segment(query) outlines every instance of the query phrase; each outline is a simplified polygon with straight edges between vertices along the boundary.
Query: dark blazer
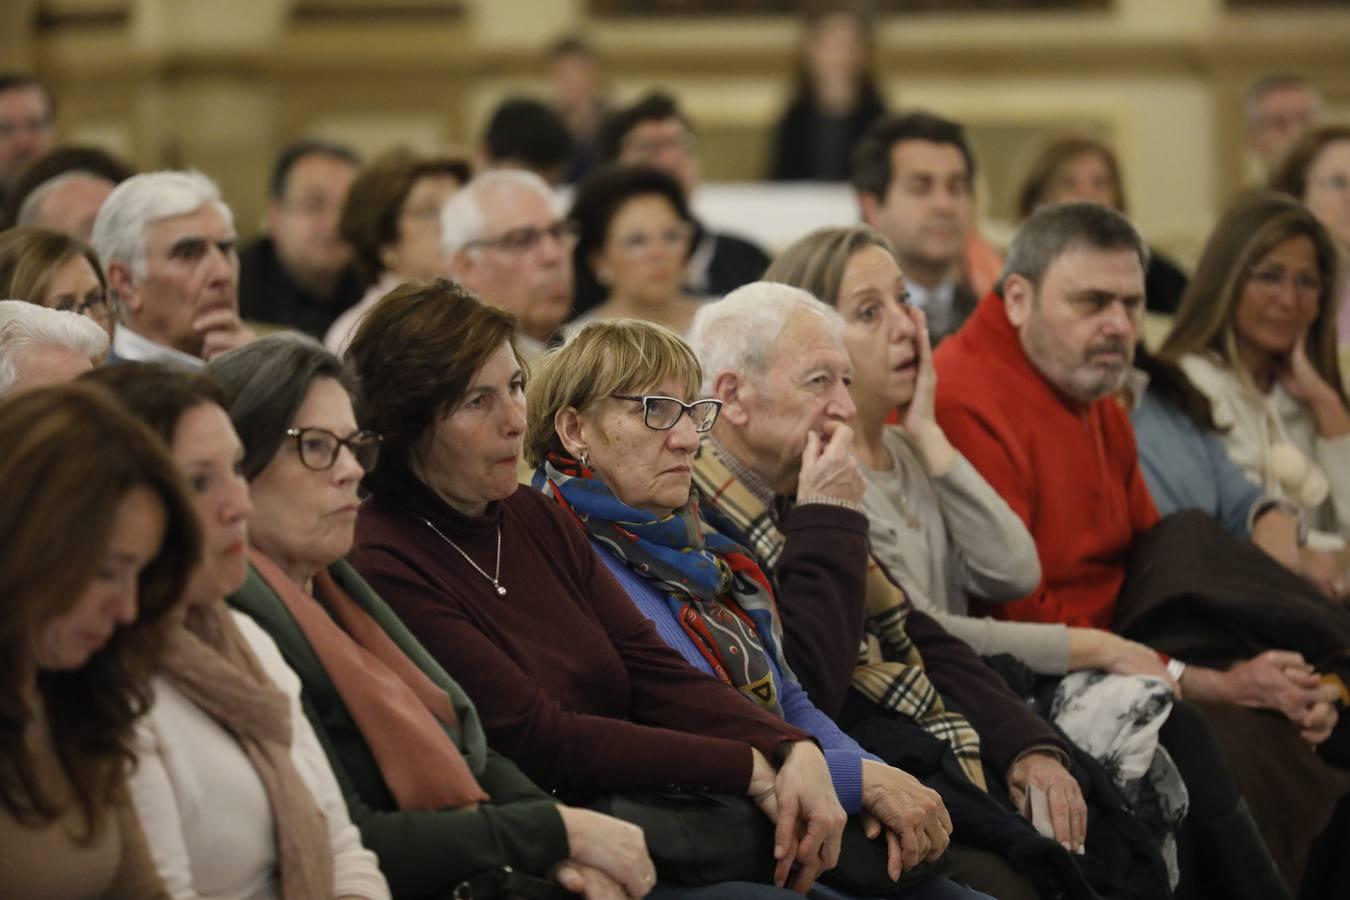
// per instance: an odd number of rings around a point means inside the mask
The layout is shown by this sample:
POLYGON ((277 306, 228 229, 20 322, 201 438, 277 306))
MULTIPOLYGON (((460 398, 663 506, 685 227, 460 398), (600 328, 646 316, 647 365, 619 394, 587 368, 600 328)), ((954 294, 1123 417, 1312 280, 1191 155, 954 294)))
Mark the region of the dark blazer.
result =
POLYGON ((365 846, 376 854, 395 898, 444 897, 460 881, 484 869, 502 865, 540 876, 569 855, 567 838, 553 798, 529 781, 510 761, 488 748, 479 717, 471 701, 359 575, 342 560, 328 567, 333 579, 377 622, 411 660, 450 696, 461 723, 460 736, 447 728, 490 800, 477 808, 405 813, 398 810, 368 746, 303 632, 278 597, 251 566, 246 582, 227 602, 254 619, 275 640, 286 661, 303 682, 302 704, 324 747, 365 846))

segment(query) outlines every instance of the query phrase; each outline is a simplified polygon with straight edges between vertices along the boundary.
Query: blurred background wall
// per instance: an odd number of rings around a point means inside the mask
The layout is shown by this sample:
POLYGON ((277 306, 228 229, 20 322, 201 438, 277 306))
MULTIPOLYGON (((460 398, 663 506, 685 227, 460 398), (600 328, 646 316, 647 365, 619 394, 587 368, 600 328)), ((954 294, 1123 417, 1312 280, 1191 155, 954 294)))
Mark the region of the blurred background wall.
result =
MULTIPOLYGON (((264 207, 266 175, 275 151, 287 140, 306 134, 335 138, 371 154, 401 142, 420 149, 471 148, 492 105, 507 93, 544 93, 544 48, 565 32, 583 34, 604 56, 612 98, 620 103, 659 85, 677 94, 698 127, 706 181, 748 181, 764 176, 770 129, 789 92, 799 30, 792 3, 743 1, 722 4, 626 0, 6 0, 0 7, 0 68, 31 68, 54 86, 63 138, 102 144, 144 167, 199 167, 220 181, 245 236, 253 231, 264 207)), ((1133 217, 1153 242, 1191 261, 1218 207, 1252 175, 1242 142, 1241 91, 1253 77, 1276 69, 1301 73, 1323 87, 1333 116, 1350 114, 1350 3, 1345 0, 1107 0, 894 3, 877 28, 879 67, 892 108, 927 107, 967 123, 979 155, 982 214, 994 239, 1006 233, 1012 192, 1030 142, 1043 132, 1072 128, 1105 136, 1120 152, 1133 217)))

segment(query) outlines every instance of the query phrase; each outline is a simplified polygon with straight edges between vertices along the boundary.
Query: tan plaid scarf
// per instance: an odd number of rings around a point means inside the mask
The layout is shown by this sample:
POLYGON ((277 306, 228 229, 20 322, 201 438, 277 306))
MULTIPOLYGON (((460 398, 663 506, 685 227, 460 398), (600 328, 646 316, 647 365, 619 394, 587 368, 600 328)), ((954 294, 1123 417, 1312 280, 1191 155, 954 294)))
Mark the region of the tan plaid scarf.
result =
MULTIPOLYGON (((942 699, 924 672, 922 658, 906 632, 909 598, 873 560, 868 568, 865 630, 851 684, 868 699, 919 724, 927 732, 949 744, 967 777, 983 790, 987 788, 981 763, 978 733, 962 715, 944 710, 942 699)), ((693 483, 700 493, 703 517, 730 539, 750 549, 768 576, 773 579, 785 542, 776 513, 786 514, 785 502, 776 510, 761 500, 746 482, 753 479, 734 458, 720 456, 711 438, 704 438, 696 455, 693 470, 693 483)))

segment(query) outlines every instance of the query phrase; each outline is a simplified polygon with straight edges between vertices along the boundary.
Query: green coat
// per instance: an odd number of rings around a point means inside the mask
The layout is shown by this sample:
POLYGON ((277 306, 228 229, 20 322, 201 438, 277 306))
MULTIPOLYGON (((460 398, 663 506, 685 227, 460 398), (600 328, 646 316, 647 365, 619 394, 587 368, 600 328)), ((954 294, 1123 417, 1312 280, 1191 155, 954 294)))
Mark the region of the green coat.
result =
POLYGON ((375 853, 396 899, 445 898, 456 883, 487 868, 506 864, 525 873, 544 875, 570 851, 555 799, 530 782, 511 761, 489 749, 477 713, 471 701, 367 584, 343 561, 328 567, 333 579, 374 618, 411 660, 449 694, 461 722, 462 737, 455 740, 470 767, 491 800, 475 809, 400 813, 361 734, 298 624, 271 588, 251 566, 245 585, 229 598, 229 604, 253 618, 275 640, 287 662, 303 682, 302 706, 324 747, 364 844, 375 853))

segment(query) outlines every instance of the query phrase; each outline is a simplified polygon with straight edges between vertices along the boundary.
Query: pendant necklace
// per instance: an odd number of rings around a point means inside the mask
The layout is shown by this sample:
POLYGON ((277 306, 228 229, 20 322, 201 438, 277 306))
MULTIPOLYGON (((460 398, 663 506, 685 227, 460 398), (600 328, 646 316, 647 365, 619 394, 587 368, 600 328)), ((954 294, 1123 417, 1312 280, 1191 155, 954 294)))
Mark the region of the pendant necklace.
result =
POLYGON ((490 575, 483 569, 461 548, 452 540, 445 535, 433 524, 427 519, 419 517, 429 528, 459 553, 470 566, 492 584, 498 596, 503 596, 507 595, 507 589, 501 585, 499 580, 501 556, 501 526, 497 525, 497 538, 496 561, 493 574, 490 575))

